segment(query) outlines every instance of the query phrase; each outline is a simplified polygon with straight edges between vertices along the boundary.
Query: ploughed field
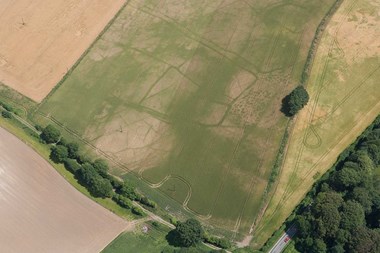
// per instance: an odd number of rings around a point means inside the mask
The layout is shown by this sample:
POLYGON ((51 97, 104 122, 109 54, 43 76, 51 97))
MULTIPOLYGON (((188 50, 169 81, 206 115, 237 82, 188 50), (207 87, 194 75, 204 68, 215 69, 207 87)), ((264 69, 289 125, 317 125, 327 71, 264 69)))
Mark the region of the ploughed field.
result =
POLYGON ((87 252, 99 252, 109 243, 123 231, 126 226, 126 222, 80 193, 59 175, 51 165, 24 143, 0 127, 0 130, 0 243, 2 252, 28 252, 32 253, 49 252, 76 252, 80 253, 87 252))
POLYGON ((330 22, 321 40, 307 86, 310 97, 309 103, 296 117, 289 141, 286 155, 277 186, 263 219, 257 228, 257 233, 261 238, 256 240, 263 242, 282 223, 311 187, 314 181, 330 168, 336 160, 338 155, 361 134, 364 130, 380 113, 380 3, 373 0, 345 0, 330 22))
POLYGON ((16 1, 8 0, 1 0, 0 8, 0 81, 35 101, 39 102, 50 92, 88 47, 122 6, 125 0, 20 0, 16 1))
POLYGON ((196 0, 188 1, 130 0, 109 28, 94 45, 80 63, 56 91, 44 101, 34 115, 34 119, 39 122, 60 122, 67 130, 80 136, 114 160, 126 166, 116 174, 133 173, 182 205, 184 209, 211 225, 241 234, 252 232, 264 200, 269 177, 288 121, 280 111, 282 98, 297 85, 317 26, 334 1, 262 1, 224 0, 206 1, 196 0))

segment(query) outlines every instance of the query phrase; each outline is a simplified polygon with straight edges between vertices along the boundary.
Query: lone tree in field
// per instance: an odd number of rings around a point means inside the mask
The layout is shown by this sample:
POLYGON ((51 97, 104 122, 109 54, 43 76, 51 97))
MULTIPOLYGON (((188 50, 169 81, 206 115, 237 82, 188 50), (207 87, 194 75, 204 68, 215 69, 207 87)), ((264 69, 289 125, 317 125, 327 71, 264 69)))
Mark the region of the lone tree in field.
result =
POLYGON ((198 243, 202 241, 204 234, 204 232, 200 222, 194 219, 190 219, 183 223, 179 222, 175 230, 174 231, 179 245, 183 247, 188 247, 193 246, 198 243))
POLYGON ((290 117, 291 117, 298 113, 298 111, 302 109, 308 102, 309 100, 309 96, 307 92, 304 88, 303 86, 298 86, 288 95, 283 99, 282 112, 286 115, 290 117))
POLYGON ((42 140, 43 140, 48 144, 53 143, 57 143, 59 140, 61 135, 60 131, 53 126, 49 124, 49 125, 45 127, 42 131, 41 136, 40 136, 42 140))

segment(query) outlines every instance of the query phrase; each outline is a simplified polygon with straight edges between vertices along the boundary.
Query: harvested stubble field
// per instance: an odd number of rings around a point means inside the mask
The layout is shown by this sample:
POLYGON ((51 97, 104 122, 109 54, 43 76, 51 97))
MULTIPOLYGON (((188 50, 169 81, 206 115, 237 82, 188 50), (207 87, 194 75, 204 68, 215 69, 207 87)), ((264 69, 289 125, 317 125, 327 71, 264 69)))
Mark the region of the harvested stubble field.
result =
POLYGON ((189 1, 143 1, 131 0, 103 36, 99 39, 64 83, 43 103, 34 115, 36 121, 45 121, 50 117, 60 122, 101 150, 170 197, 183 204, 184 208, 208 224, 244 234, 249 232, 258 214, 271 171, 288 120, 280 112, 282 98, 298 83, 316 27, 334 1, 245 1, 241 0, 189 1))
POLYGON ((263 237, 258 239, 261 243, 282 223, 311 187, 314 181, 330 168, 336 160, 338 155, 363 132, 366 127, 373 121, 380 112, 380 14, 380 1, 368 0, 357 1, 353 0, 345 0, 343 4, 333 18, 324 34, 315 59, 307 89, 310 95, 310 101, 308 105, 297 117, 294 123, 294 128, 289 140, 288 148, 277 187, 265 214, 257 229, 257 234, 263 237))
POLYGON ((94 40, 125 2, 124 0, 36 0, 1 0, 0 8, 0 81, 34 100, 39 102, 51 91, 94 40))
POLYGON ((127 227, 126 222, 80 193, 60 176, 51 165, 29 147, 11 134, 0 128, 0 177, 0 239, 1 251, 9 253, 15 252, 55 252, 59 253, 74 252, 99 252, 111 241, 127 227))

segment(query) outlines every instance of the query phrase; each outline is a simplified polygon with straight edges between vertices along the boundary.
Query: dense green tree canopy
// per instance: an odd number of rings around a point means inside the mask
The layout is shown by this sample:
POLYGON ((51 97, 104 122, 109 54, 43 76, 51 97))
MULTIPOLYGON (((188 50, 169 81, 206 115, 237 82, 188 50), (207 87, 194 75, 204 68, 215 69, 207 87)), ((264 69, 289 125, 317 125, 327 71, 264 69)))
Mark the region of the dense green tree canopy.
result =
POLYGON ((68 151, 66 147, 62 145, 56 145, 51 148, 51 152, 50 157, 54 162, 59 163, 63 163, 64 161, 68 156, 68 151))
POLYGON ((307 104, 309 100, 309 96, 307 92, 303 86, 298 86, 287 96, 284 98, 283 103, 282 111, 287 115, 289 116, 293 116, 307 104))
POLYGON ((141 196, 136 192, 134 187, 127 181, 125 181, 119 191, 120 194, 132 200, 140 200, 141 198, 141 196))
POLYGON ((81 165, 74 159, 65 159, 64 164, 66 169, 70 171, 75 174, 81 169, 81 165))
POLYGON ((294 222, 298 230, 295 240, 297 249, 301 252, 364 253, 371 253, 380 252, 380 169, 378 165, 380 154, 380 115, 375 121, 362 135, 357 141, 342 154, 330 173, 325 176, 313 189, 305 200, 306 205, 302 204, 303 208, 296 217, 294 222))
POLYGON ((8 119, 12 118, 12 113, 8 111, 4 110, 6 111, 2 111, 2 113, 1 113, 4 118, 8 118, 8 119))
POLYGON ((96 159, 92 164, 93 166, 99 174, 103 177, 107 177, 108 173, 108 171, 109 167, 107 162, 103 159, 96 159))
POLYGON ((77 143, 72 142, 67 144, 66 145, 66 146, 68 150, 68 157, 72 159, 76 159, 78 158, 79 146, 77 143))
POLYGON ((359 203, 349 200, 343 204, 342 212, 341 217, 341 226, 343 229, 350 230, 350 231, 357 227, 365 225, 365 216, 363 208, 359 203))
POLYGON ((193 219, 189 219, 183 223, 179 222, 175 230, 176 231, 178 240, 181 246, 185 247, 189 247, 194 245, 202 241, 203 236, 204 232, 202 227, 198 220, 193 219))
POLYGON ((78 174, 79 174, 80 177, 82 182, 87 185, 90 192, 93 196, 105 198, 106 197, 111 197, 113 192, 113 188, 109 180, 104 178, 99 175, 94 167, 89 163, 84 163, 78 174))
POLYGON ((41 135, 41 139, 45 141, 45 142, 49 144, 52 143, 56 143, 59 141, 61 134, 59 130, 54 127, 54 126, 49 124, 43 129, 41 135))

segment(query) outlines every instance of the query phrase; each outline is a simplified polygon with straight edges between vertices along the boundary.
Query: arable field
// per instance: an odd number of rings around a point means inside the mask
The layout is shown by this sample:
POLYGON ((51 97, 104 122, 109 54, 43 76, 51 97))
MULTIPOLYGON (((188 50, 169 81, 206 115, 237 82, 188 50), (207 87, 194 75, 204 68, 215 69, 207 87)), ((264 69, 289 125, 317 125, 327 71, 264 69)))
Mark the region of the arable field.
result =
POLYGON ((86 197, 71 186, 55 171, 53 167, 29 147, 11 134, 0 128, 0 208, 0 243, 2 252, 39 252, 65 252, 99 252, 111 241, 127 227, 126 222, 86 197))
POLYGON ((277 186, 267 210, 256 231, 258 237, 257 241, 261 243, 282 223, 311 187, 314 181, 333 165, 340 153, 359 136, 362 132, 380 113, 380 15, 380 2, 372 0, 346 0, 334 16, 324 34, 315 59, 307 89, 310 95, 310 101, 308 105, 295 119, 293 130, 291 134, 285 159, 277 186))
POLYGON ((21 0, 17 1, 7 0, 1 0, 0 8, 0 81, 39 103, 55 86, 78 59, 123 5, 125 1, 121 0, 21 0))
POLYGON ((189 1, 131 0, 104 35, 100 38, 67 79, 48 99, 44 101, 34 115, 34 121, 41 122, 51 119, 80 136, 114 160, 123 164, 128 168, 124 173, 131 172, 183 205, 185 209, 210 225, 243 234, 249 233, 260 209, 274 162, 288 121, 280 111, 282 98, 297 85, 317 26, 332 4, 334 0, 312 1, 245 1, 241 0, 189 1))

